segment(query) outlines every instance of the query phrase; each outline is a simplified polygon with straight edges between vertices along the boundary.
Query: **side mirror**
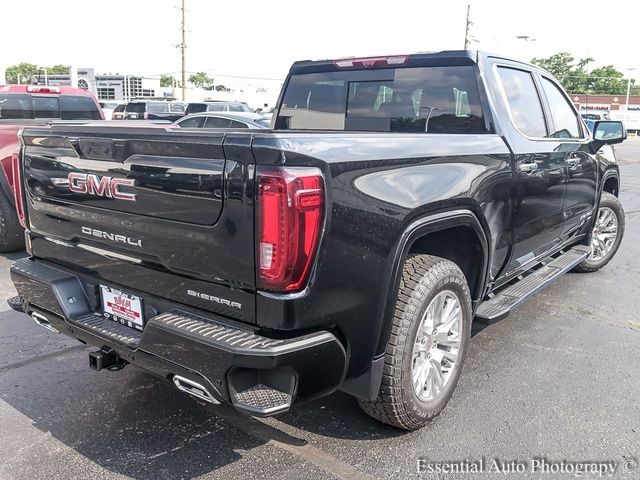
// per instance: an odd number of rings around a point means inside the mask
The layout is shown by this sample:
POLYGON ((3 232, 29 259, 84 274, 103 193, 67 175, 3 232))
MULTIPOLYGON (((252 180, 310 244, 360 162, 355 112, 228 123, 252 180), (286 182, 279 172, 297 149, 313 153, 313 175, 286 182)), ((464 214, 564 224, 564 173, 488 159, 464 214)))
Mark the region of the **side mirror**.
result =
POLYGON ((593 139, 600 144, 615 144, 623 142, 627 137, 627 133, 623 123, 619 121, 600 120, 602 121, 596 121, 593 128, 593 139))

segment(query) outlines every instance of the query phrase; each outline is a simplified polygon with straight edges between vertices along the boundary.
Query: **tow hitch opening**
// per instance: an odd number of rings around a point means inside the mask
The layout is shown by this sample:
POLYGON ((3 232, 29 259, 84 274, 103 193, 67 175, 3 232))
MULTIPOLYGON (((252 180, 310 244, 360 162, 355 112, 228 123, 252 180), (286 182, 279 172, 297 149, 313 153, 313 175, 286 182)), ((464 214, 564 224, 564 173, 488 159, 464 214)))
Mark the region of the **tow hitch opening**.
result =
POLYGON ((126 366, 128 362, 120 357, 112 349, 103 348, 103 349, 89 353, 89 367, 97 371, 104 369, 108 369, 112 371, 120 370, 126 366))

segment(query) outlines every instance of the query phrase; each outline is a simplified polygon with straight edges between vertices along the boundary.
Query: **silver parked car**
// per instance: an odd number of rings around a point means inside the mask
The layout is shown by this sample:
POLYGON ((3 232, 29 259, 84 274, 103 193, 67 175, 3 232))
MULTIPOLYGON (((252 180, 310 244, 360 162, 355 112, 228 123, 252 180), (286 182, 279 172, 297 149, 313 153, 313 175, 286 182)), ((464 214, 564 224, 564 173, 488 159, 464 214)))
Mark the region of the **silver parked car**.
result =
POLYGON ((189 115, 182 118, 172 124, 173 127, 186 128, 209 128, 242 129, 246 128, 253 129, 261 129, 270 128, 270 120, 261 115, 253 113, 237 112, 207 112, 189 115))

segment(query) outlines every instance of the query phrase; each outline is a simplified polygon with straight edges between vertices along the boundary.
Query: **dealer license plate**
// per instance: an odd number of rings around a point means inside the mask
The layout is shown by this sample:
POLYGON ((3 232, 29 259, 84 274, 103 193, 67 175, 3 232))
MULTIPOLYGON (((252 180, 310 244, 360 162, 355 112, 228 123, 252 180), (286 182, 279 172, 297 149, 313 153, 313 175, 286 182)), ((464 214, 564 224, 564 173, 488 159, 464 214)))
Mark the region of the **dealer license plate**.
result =
POLYGON ((103 316, 119 323, 141 331, 143 330, 144 323, 142 307, 142 300, 138 297, 113 288, 101 285, 103 312, 103 316))

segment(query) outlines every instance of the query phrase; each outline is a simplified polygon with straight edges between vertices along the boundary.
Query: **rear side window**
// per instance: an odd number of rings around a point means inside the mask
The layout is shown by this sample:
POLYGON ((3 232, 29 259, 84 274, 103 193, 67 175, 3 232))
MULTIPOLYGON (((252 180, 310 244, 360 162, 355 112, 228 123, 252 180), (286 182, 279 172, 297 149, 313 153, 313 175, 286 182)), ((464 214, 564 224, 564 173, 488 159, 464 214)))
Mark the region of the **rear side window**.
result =
POLYGON ((59 100, 61 113, 61 119, 66 120, 84 119, 99 120, 102 118, 94 101, 90 97, 75 95, 61 95, 59 100))
POLYGON ((565 97, 556 85, 549 80, 543 77, 542 84, 550 109, 555 132, 551 133, 549 137, 560 138, 571 138, 576 139, 582 136, 577 115, 565 97))
POLYGON ((547 136, 547 132, 541 103, 532 77, 530 73, 522 70, 504 67, 498 67, 499 75, 506 95, 511 117, 517 129, 524 134, 530 137, 539 138, 543 138, 547 136))
POLYGON ((0 119, 33 119, 33 112, 31 95, 27 94, 0 93, 0 119))
POLYGON ((207 117, 205 123, 204 127, 207 128, 229 128, 230 122, 230 120, 226 118, 216 117, 207 117))
POLYGON ((245 110, 243 105, 234 104, 230 104, 232 105, 229 105, 229 111, 238 112, 244 112, 245 110))
POLYGON ((49 118, 60 119, 60 106, 58 97, 46 96, 32 96, 34 118, 41 119, 49 118))
POLYGON ((225 111, 226 109, 226 105, 224 104, 211 104, 207 106, 207 111, 225 111))
POLYGON ((332 72, 294 75, 290 78, 276 122, 276 129, 313 129, 456 134, 488 133, 483 116, 474 68, 470 66, 449 66, 444 67, 401 68, 366 71, 332 72))

